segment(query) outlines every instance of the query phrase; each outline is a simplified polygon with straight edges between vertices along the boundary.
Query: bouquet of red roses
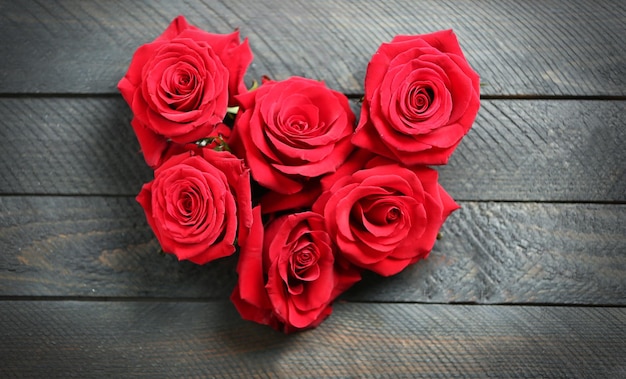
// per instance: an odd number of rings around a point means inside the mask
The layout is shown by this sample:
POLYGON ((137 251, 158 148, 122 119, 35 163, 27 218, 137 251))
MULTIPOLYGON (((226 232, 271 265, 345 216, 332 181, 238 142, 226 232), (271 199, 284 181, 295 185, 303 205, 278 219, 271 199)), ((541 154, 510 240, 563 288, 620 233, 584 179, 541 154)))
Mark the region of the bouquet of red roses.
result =
POLYGON ((154 171, 154 179, 144 185, 137 198, 163 250, 200 265, 239 252, 237 269, 239 280, 230 298, 242 317, 289 333, 317 326, 330 314, 333 301, 361 278, 364 269, 386 276, 397 274, 408 266, 428 256, 446 217, 459 207, 438 182, 438 173, 427 165, 444 165, 470 128, 479 109, 479 78, 469 65, 452 30, 413 36, 398 36, 380 46, 368 64, 365 79, 365 91, 358 124, 345 95, 326 87, 325 83, 296 76, 278 82, 264 77, 260 86, 248 90, 243 79, 253 57, 247 39, 241 41, 238 31, 228 34, 212 34, 191 25, 180 15, 157 39, 138 48, 118 88, 133 112, 132 124, 146 162, 154 171))

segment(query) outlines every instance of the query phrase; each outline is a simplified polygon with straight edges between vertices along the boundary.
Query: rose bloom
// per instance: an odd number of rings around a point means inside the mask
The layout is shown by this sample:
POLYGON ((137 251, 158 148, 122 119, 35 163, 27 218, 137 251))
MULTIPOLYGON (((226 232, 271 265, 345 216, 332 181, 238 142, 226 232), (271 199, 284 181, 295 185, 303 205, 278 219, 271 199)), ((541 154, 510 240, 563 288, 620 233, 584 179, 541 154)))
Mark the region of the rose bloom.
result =
POLYGON ((348 100, 343 94, 327 88, 322 82, 298 77, 292 77, 283 81, 265 81, 258 89, 236 97, 240 104, 240 111, 236 119, 229 144, 238 156, 244 157, 251 171, 253 178, 261 185, 280 194, 289 195, 311 188, 311 179, 334 171, 345 159, 353 148, 350 140, 354 129, 355 117, 350 108, 348 100))
POLYGON ((324 223, 321 216, 312 212, 307 212, 285 215, 271 221, 264 232, 259 206, 254 211, 254 222, 248 243, 242 245, 238 266, 239 281, 230 298, 244 319, 267 325, 287 333, 315 327, 321 323, 332 311, 331 304, 334 299, 360 279, 359 271, 337 257, 335 248, 324 228, 324 223))
POLYGON ((416 36, 397 36, 389 43, 382 44, 369 63, 365 78, 365 94, 359 123, 353 141, 358 146, 408 165, 445 164, 454 150, 471 127, 479 108, 479 76, 469 65, 461 50, 455 34, 450 30, 416 36))
POLYGON ((137 198, 145 212, 147 220, 164 251, 176 255, 179 260, 188 260, 198 264, 203 264, 215 259, 233 254, 235 250, 235 239, 245 242, 252 224, 251 192, 249 171, 240 160, 230 153, 200 148, 170 157, 154 172, 154 180, 144 185, 137 198))
POLYGON ((334 174, 323 180, 325 190, 313 206, 313 211, 323 215, 327 231, 344 257, 355 265, 375 272, 384 276, 394 275, 413 263, 428 256, 435 242, 439 230, 448 215, 459 207, 438 183, 438 175, 435 170, 421 166, 410 169, 383 157, 373 157, 368 153, 360 151, 355 154, 334 174))
POLYGON ((161 35, 152 42, 139 47, 132 58, 128 71, 118 84, 118 88, 135 115, 132 124, 147 163, 154 168, 162 163, 166 151, 173 144, 184 144, 203 138, 220 134, 216 130, 225 117, 229 103, 234 103, 234 96, 246 90, 243 78, 246 70, 253 58, 247 39, 240 43, 238 31, 228 34, 211 34, 189 24, 183 16, 178 16, 161 35))

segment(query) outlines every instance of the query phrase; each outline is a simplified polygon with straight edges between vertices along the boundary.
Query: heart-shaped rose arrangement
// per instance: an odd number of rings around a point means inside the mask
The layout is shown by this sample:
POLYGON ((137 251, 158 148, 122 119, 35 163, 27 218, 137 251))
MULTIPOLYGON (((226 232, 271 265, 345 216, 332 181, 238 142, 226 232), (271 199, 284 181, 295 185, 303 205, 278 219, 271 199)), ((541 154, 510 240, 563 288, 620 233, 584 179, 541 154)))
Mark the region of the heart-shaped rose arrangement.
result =
POLYGON ((147 164, 154 169, 154 179, 144 185, 137 198, 163 250, 185 260, 201 264, 239 252, 238 282, 230 298, 242 317, 288 333, 318 326, 331 312, 332 301, 360 279, 363 269, 390 277, 428 255, 445 220, 458 206, 438 182, 437 172, 425 165, 444 165, 472 125, 479 108, 479 76, 471 69, 452 30, 412 36, 398 36, 380 46, 369 62, 365 77, 365 91, 358 125, 346 96, 325 86, 323 82, 295 76, 278 82, 263 77, 261 86, 248 90, 243 79, 253 57, 247 39, 242 42, 237 31, 230 34, 211 34, 189 24, 181 15, 154 41, 139 47, 118 87, 133 113, 132 125, 147 164))

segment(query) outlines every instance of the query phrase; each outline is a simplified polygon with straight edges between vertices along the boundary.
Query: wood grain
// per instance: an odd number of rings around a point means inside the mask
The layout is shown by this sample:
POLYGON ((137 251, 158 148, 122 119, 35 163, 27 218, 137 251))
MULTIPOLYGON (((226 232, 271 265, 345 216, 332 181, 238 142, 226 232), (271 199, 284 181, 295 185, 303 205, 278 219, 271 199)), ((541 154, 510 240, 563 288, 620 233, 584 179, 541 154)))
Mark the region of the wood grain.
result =
POLYGON ((0 187, 5 194, 125 194, 129 195, 138 193, 143 183, 152 179, 152 172, 143 160, 138 143, 130 125, 131 112, 122 99, 90 98, 40 98, 0 99, 0 173, 0 187))
MULTIPOLYGON (((597 202, 626 201, 626 148, 626 129, 622 115, 626 112, 626 101, 538 100, 484 100, 474 127, 465 138, 447 166, 438 168, 441 174, 441 182, 454 198, 462 200, 553 201, 593 201, 597 202)), ((131 112, 121 98, 0 98, 0 194, 120 195, 134 196, 145 182, 151 180, 152 172, 145 164, 139 151, 139 147, 130 125, 131 112)), ((358 111, 359 103, 353 100, 353 108, 358 111)))
POLYGON ((0 245, 0 290, 3 295, 66 296, 149 296, 176 297, 197 296, 206 298, 227 297, 236 282, 235 257, 227 258, 205 267, 186 262, 179 263, 173 255, 162 255, 158 244, 146 222, 143 211, 133 198, 67 197, 28 197, 0 197, 1 232, 0 245))
POLYGON ((334 313, 318 329, 295 335, 285 336, 266 327, 242 321, 230 303, 94 302, 5 302, 0 302, 0 373, 3 377, 22 376, 37 376, 43 372, 52 377, 238 377, 254 378, 277 377, 320 378, 356 377, 363 378, 396 377, 529 377, 616 378, 625 375, 626 335, 626 310, 622 308, 524 307, 399 304, 336 304, 334 313))
POLYGON ((227 33, 237 28, 249 38, 256 58, 248 76, 250 82, 265 75, 278 79, 299 75, 326 81, 331 87, 346 93, 360 94, 367 63, 377 47, 397 34, 416 34, 451 28, 455 30, 470 62, 481 75, 484 95, 534 95, 626 96, 626 51, 623 47, 623 39, 626 34, 626 3, 609 1, 488 1, 459 2, 435 0, 421 1, 418 6, 410 0, 378 1, 344 1, 324 0, 313 3, 303 0, 280 3, 273 0, 258 0, 210 2, 195 0, 175 4, 164 0, 141 4, 128 0, 108 2, 85 2, 78 0, 62 0, 51 3, 37 0, 19 1, 2 0, 0 6, 0 93, 116 93, 115 86, 126 70, 135 48, 157 37, 175 16, 183 14, 194 24, 210 32, 227 33))
MULTIPOLYGON (((461 202, 462 208, 451 216, 442 229, 443 238, 437 242, 430 257, 394 277, 386 278, 368 275, 346 295, 346 299, 362 301, 514 303, 592 304, 626 304, 626 205, 461 202)), ((159 256, 159 246, 146 223, 141 209, 132 198, 70 197, 29 197, 0 197, 0 278, 0 296, 154 297, 179 298, 227 299, 236 281, 236 255, 201 267, 176 260, 173 255, 159 256)))
POLYGON ((499 101, 483 101, 475 125, 452 156, 448 165, 438 168, 441 183, 456 199, 471 200, 547 201, 626 201, 626 152, 626 124, 622 115, 626 113, 626 101, 528 101, 504 100, 499 101))

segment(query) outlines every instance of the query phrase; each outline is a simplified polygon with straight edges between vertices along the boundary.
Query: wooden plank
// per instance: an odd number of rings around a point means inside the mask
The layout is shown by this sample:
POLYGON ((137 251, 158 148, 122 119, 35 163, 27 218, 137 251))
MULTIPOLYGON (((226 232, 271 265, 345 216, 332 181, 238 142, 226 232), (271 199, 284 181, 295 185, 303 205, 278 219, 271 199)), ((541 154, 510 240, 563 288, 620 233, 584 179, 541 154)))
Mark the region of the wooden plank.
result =
MULTIPOLYGON (((448 166, 439 168, 442 184, 457 200, 551 201, 626 201, 626 148, 626 129, 622 115, 626 113, 626 101, 536 100, 484 100, 475 125, 452 157, 448 166)), ((121 98, 4 98, 0 103, 0 194, 93 194, 134 196, 145 182, 151 180, 152 174, 139 153, 139 146, 129 124, 131 112, 121 98)), ((351 105, 358 111, 359 103, 355 100, 351 105)))
POLYGON ((160 254, 160 248, 145 220, 143 211, 133 198, 70 197, 0 197, 0 278, 0 291, 1 295, 86 296, 136 296, 226 298, 236 282, 236 257, 230 257, 204 267, 187 262, 178 262, 174 256, 160 254))
POLYGON ((0 100, 0 184, 1 192, 5 194, 99 194, 117 195, 121 194, 132 195, 138 193, 143 183, 152 179, 152 172, 143 160, 137 140, 130 125, 131 113, 121 98, 13 98, 0 100))
POLYGON ((383 4, 376 0, 339 2, 332 0, 311 2, 300 0, 283 3, 272 0, 258 0, 210 2, 195 0, 174 4, 165 0, 141 4, 128 0, 109 2, 85 2, 78 0, 63 0, 52 2, 2 0, 0 4, 0 93, 116 93, 115 86, 126 70, 134 49, 158 36, 175 16, 184 13, 193 24, 211 32, 227 33, 239 27, 244 36, 248 36, 255 55, 255 61, 248 80, 266 75, 279 79, 299 75, 324 80, 333 88, 351 94, 361 94, 366 64, 380 43, 390 40, 395 34, 416 34, 451 28, 456 31, 470 62, 482 76, 484 95, 563 95, 624 96, 626 92, 626 51, 623 47, 623 38, 626 34, 626 3, 608 0, 588 1, 481 1, 463 2, 433 0, 423 1, 417 6, 410 0, 387 1, 383 4))
POLYGON ((337 304, 334 313, 316 330, 287 336, 265 327, 241 320, 230 303, 98 302, 20 302, 2 301, 0 305, 0 374, 4 377, 97 377, 144 376, 153 378, 170 377, 296 377, 303 378, 342 377, 531 377, 616 378, 626 376, 626 343, 626 308, 519 307, 404 304, 337 304))
POLYGON ((452 156, 448 165, 438 168, 442 185, 457 199, 474 200, 542 201, 626 201, 626 141, 626 124, 623 117, 626 112, 626 101, 510 101, 483 101, 475 125, 452 156))
MULTIPOLYGON (((462 208, 449 218, 442 229, 443 238, 437 242, 431 256, 394 277, 386 278, 368 275, 344 297, 351 300, 417 302, 530 303, 626 305, 626 205, 509 203, 461 202, 462 208)), ((236 283, 235 265, 237 257, 233 256, 201 267, 186 262, 178 263, 172 255, 160 256, 158 245, 146 223, 141 209, 132 198, 70 197, 0 197, 0 296, 148 297, 226 299, 236 283)))

